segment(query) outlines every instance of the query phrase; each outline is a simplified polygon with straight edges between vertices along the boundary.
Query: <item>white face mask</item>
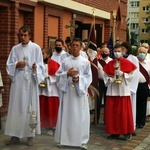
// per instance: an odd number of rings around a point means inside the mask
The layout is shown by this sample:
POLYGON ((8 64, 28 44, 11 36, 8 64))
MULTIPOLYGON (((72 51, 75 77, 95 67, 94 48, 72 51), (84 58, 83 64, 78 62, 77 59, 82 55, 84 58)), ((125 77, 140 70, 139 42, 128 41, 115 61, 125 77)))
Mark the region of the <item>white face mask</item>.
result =
POLYGON ((122 57, 122 52, 114 52, 115 59, 116 58, 118 58, 122 57))

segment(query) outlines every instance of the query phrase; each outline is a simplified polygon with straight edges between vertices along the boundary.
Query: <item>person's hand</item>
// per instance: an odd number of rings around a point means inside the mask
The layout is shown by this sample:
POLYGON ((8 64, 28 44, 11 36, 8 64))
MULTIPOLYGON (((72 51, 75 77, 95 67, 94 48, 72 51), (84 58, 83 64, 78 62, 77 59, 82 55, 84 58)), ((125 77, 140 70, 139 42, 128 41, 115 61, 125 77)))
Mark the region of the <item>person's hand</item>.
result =
POLYGON ((33 71, 35 72, 37 67, 38 66, 34 63, 32 66, 33 71))
POLYGON ((24 68, 26 66, 26 62, 24 61, 20 61, 16 64, 16 68, 24 68))
POLYGON ((78 75, 78 71, 73 69, 74 68, 70 68, 67 73, 67 76, 72 76, 73 77, 78 75))

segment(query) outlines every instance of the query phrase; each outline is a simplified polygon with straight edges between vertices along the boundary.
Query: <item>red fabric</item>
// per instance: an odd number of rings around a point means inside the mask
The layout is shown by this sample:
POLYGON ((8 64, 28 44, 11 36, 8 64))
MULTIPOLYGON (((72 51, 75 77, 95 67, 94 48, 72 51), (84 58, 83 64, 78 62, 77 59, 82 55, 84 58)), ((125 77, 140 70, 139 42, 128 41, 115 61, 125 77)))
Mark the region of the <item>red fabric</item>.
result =
POLYGON ((95 67, 96 66, 98 66, 97 61, 98 61, 96 57, 93 61, 92 61, 89 59, 89 61, 92 62, 92 63, 91 62, 91 64, 92 78, 92 82, 91 85, 97 89, 99 92, 99 88, 98 75, 98 69, 95 67), (92 64, 93 63, 94 64, 95 64, 95 66, 93 64, 92 66, 92 64))
POLYGON ((146 80, 146 81, 148 85, 150 81, 148 80, 150 80, 149 75, 146 69, 139 63, 139 69, 141 73, 142 73, 146 80))
POLYGON ((100 59, 101 58, 101 54, 100 51, 97 51, 97 58, 100 59))
POLYGON ((52 60, 48 61, 48 74, 52 76, 54 76, 56 72, 59 68, 60 65, 55 61, 51 59, 52 60))
POLYGON ((90 88, 88 88, 88 93, 90 96, 91 97, 95 96, 93 95, 92 92, 90 88))
MULTIPOLYGON (((129 73, 136 69, 136 66, 130 61, 125 58, 121 58, 120 61, 120 70, 124 72, 125 73, 129 73)), ((114 59, 111 61, 106 65, 105 65, 103 69, 105 73, 111 76, 114 76, 115 70, 114 66, 116 59, 114 59)))
POLYGON ((133 118, 132 113, 131 101, 130 96, 121 96, 123 97, 115 96, 107 96, 105 108, 105 129, 106 133, 113 134, 130 134, 134 132, 133 118))
POLYGON ((41 94, 40 99, 40 112, 41 124, 41 128, 49 128, 56 127, 57 117, 58 113, 59 101, 58 97, 50 97, 42 96, 41 94))

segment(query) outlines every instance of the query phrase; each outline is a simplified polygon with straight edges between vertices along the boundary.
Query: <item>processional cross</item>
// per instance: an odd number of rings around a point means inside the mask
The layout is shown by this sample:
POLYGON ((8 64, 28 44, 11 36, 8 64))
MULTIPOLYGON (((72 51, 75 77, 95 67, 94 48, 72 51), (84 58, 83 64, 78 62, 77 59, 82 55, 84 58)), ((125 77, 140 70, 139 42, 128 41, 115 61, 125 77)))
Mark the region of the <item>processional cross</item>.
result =
POLYGON ((70 25, 66 25, 65 27, 66 29, 70 28, 70 35, 71 41, 73 39, 74 35, 74 31, 77 27, 78 29, 78 25, 74 23, 74 20, 71 20, 70 23, 70 25))

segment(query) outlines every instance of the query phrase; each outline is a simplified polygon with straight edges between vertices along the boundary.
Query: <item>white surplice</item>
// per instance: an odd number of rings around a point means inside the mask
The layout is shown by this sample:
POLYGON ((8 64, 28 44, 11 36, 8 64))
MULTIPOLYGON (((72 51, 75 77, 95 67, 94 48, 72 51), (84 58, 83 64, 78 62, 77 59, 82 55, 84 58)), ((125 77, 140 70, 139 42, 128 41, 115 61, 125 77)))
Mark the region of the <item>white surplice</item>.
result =
POLYGON ((57 53, 55 50, 53 53, 51 59, 57 62, 57 64, 58 62, 60 66, 62 63, 62 61, 61 56, 66 53, 63 49, 61 52, 62 53, 57 53))
POLYGON ((134 128, 135 131, 136 127, 136 93, 139 81, 139 62, 137 58, 138 57, 133 56, 135 55, 130 54, 127 58, 129 60, 135 65, 137 66, 135 67, 137 67, 133 73, 133 78, 130 84, 131 96, 131 101, 132 107, 133 116, 134 128))
POLYGON ((49 97, 59 97, 58 90, 56 83, 56 76, 52 75, 54 76, 48 75, 48 66, 49 65, 45 64, 46 72, 45 80, 44 80, 46 84, 46 89, 45 87, 43 88, 44 87, 39 87, 39 95, 43 95, 49 97))
POLYGON ((9 101, 8 113, 6 122, 5 133, 7 135, 18 137, 20 138, 25 137, 31 137, 35 136, 35 133, 31 133, 31 128, 29 127, 30 119, 30 105, 32 102, 32 110, 36 112, 37 118, 37 122, 36 135, 41 133, 40 126, 40 122, 39 101, 39 97, 38 84, 44 80, 45 74, 45 67, 43 63, 43 59, 41 49, 38 45, 30 41, 27 45, 22 45, 21 43, 13 47, 8 58, 7 63, 7 72, 11 80, 11 85, 9 101), (25 60, 27 65, 23 68, 16 68, 16 65, 18 61, 22 61, 25 60), (32 72, 32 65, 35 63, 37 66, 36 72, 32 72))
POLYGON ((81 56, 75 57, 71 56, 65 59, 61 67, 56 73, 57 85, 59 89, 62 93, 62 96, 60 100, 60 104, 58 117, 56 129, 55 134, 55 141, 61 144, 61 145, 76 146, 80 146, 87 143, 89 139, 90 127, 90 120, 89 107, 87 93, 88 95, 87 90, 89 86, 92 81, 92 77, 91 70, 90 62, 85 58, 80 55, 81 56), (71 87, 72 81, 72 77, 67 77, 67 71, 72 67, 77 69, 79 72, 79 82, 75 84, 75 88, 71 87))

